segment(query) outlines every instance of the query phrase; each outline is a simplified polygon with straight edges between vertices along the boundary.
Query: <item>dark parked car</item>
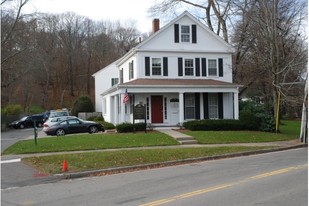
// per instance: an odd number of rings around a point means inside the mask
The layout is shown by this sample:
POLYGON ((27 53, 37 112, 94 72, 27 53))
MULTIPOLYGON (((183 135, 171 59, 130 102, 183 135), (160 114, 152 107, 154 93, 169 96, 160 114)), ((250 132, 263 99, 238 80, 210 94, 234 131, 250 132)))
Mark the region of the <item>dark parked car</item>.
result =
POLYGON ((36 115, 26 116, 24 117, 19 120, 17 120, 9 124, 9 127, 12 127, 16 129, 18 128, 22 129, 28 127, 34 127, 34 120, 36 124, 36 127, 42 127, 44 122, 44 115, 42 114, 34 114, 36 115))
POLYGON ((103 126, 101 124, 91 121, 85 121, 78 118, 72 118, 70 119, 64 120, 52 125, 48 129, 44 131, 47 135, 53 135, 62 136, 66 134, 81 133, 86 133, 84 132, 92 133, 96 133, 99 131, 105 131, 103 126))

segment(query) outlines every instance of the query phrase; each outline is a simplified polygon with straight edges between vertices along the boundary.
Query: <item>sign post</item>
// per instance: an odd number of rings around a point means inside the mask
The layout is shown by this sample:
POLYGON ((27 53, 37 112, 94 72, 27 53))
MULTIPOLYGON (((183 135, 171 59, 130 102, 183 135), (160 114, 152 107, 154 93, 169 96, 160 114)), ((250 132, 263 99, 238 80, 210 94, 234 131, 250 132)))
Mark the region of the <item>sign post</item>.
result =
POLYGON ((135 120, 138 119, 143 119, 145 124, 145 134, 146 132, 146 113, 145 109, 146 111, 146 106, 141 104, 142 103, 135 105, 133 111, 133 125, 135 124, 135 120))
POLYGON ((33 124, 34 128, 34 140, 36 146, 37 144, 37 135, 38 137, 37 131, 36 122, 34 119, 34 126, 33 124))

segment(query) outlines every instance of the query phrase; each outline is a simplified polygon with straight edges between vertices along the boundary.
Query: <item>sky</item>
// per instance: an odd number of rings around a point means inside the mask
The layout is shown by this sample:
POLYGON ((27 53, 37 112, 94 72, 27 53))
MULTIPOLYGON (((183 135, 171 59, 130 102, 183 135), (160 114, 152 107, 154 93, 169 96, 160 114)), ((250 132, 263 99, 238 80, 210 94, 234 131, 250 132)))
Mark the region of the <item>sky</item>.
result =
POLYGON ((137 23, 136 27, 139 31, 144 32, 150 32, 152 28, 152 18, 147 12, 148 8, 155 3, 155 0, 90 0, 30 0, 25 7, 25 11, 34 12, 34 11, 48 13, 58 13, 73 12, 79 15, 86 16, 94 20, 107 20, 116 21, 135 20, 137 23))

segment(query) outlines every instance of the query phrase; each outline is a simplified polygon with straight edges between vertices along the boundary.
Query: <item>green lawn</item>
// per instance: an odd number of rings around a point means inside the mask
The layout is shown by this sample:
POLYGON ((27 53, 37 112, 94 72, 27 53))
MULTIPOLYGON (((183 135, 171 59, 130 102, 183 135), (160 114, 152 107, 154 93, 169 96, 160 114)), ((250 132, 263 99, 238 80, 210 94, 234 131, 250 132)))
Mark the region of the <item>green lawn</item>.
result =
POLYGON ((184 133, 194 137, 201 144, 217 144, 240 143, 247 143, 264 142, 283 141, 295 139, 299 138, 300 122, 298 121, 282 121, 282 124, 280 126, 280 130, 281 132, 277 134, 268 132, 250 131, 188 131, 184 133))
POLYGON ((56 152, 67 151, 90 150, 102 149, 123 148, 135 147, 152 146, 158 146, 175 145, 179 144, 176 140, 162 133, 156 132, 149 132, 147 133, 135 133, 107 134, 103 133, 99 134, 93 134, 71 135, 57 137, 39 138, 37 146, 34 144, 34 140, 28 140, 20 141, 5 150, 3 154, 20 154, 37 153, 56 152))
POLYGON ((218 155, 240 152, 258 150, 271 148, 269 147, 222 147, 200 148, 163 149, 132 150, 124 150, 109 152, 97 152, 63 155, 53 155, 49 156, 25 158, 23 162, 36 168, 41 172, 52 174, 61 173, 63 161, 66 160, 68 165, 69 172, 75 172, 89 170, 102 169, 115 167, 128 166, 150 163, 154 163, 200 157, 204 157, 218 155))
MULTIPOLYGON (((247 151, 265 149, 271 147, 254 147, 228 146, 226 147, 194 148, 160 149, 147 149, 126 150, 82 153, 76 154, 53 155, 38 157, 24 158, 22 161, 36 168, 41 172, 50 174, 61 173, 62 165, 64 159, 68 162, 69 168, 69 172, 75 172, 89 170, 135 165, 149 163, 154 163, 191 158, 212 156, 247 151)), ((164 134, 157 132, 148 132, 150 133, 108 134, 87 134, 58 137, 40 138, 36 147, 33 140, 20 141, 3 152, 6 154, 14 154, 35 153, 84 150, 91 150, 113 148, 124 148, 133 147, 152 146, 177 145, 178 143, 172 138, 164 134)), ((213 131, 191 132, 186 133, 193 136, 202 144, 224 143, 251 142, 283 141, 298 138, 300 122, 288 121, 282 121, 282 125, 280 125, 280 134, 250 131, 213 131)))

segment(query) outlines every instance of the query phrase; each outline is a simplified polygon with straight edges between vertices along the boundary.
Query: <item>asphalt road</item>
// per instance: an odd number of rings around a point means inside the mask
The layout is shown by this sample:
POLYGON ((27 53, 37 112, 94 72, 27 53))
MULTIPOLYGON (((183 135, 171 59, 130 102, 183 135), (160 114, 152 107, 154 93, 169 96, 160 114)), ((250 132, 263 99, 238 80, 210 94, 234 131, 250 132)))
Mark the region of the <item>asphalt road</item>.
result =
MULTIPOLYGON (((57 179, 54 177, 47 176, 38 172, 38 171, 31 167, 26 165, 21 162, 7 163, 3 163, 2 160, 4 160, 7 158, 3 155, 1 158, 1 189, 5 189, 9 188, 18 187, 40 184, 48 182, 55 182, 57 179)), ((14 129, 1 132, 1 151, 2 153, 5 149, 19 141, 25 139, 29 139, 29 137, 34 136, 34 128, 28 128, 26 129, 14 129)), ((39 128, 38 131, 40 133, 42 129, 43 128, 39 128)))
POLYGON ((308 202, 308 156, 307 147, 279 152, 212 161, 148 170, 98 177, 92 177, 80 179, 64 180, 59 182, 7 189, 2 190, 2 206, 22 205, 96 205, 155 206, 161 205, 220 206, 224 205, 235 206, 265 205, 274 206, 290 206, 294 205, 305 206, 308 202))
MULTIPOLYGON (((25 129, 12 129, 5 131, 1 132, 1 151, 2 153, 5 149, 14 144, 20 140, 25 139, 32 135, 34 139, 34 129, 32 128, 27 128, 25 129)), ((39 128, 38 131, 42 130, 43 129, 39 128)))

